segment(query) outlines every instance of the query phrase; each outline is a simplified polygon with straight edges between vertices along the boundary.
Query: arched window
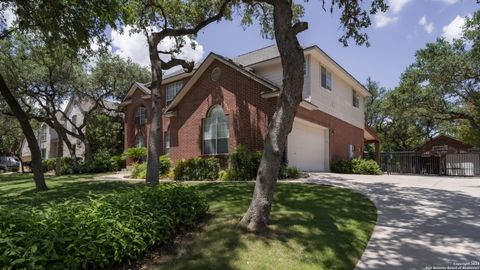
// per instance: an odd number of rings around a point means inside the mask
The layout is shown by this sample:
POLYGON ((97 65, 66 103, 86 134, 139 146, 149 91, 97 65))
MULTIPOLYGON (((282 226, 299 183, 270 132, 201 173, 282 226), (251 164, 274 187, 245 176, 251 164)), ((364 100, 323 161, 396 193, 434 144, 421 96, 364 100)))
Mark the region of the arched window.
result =
POLYGON ((145 147, 145 143, 143 134, 140 132, 138 132, 135 138, 135 147, 145 147))
POLYGON ((229 136, 228 123, 228 119, 220 105, 214 105, 210 110, 208 114, 207 118, 203 119, 203 154, 223 154, 228 153, 228 140, 229 136))
POLYGON ((146 112, 145 107, 141 106, 136 110, 135 117, 135 122, 137 125, 141 125, 145 124, 146 120, 146 112))

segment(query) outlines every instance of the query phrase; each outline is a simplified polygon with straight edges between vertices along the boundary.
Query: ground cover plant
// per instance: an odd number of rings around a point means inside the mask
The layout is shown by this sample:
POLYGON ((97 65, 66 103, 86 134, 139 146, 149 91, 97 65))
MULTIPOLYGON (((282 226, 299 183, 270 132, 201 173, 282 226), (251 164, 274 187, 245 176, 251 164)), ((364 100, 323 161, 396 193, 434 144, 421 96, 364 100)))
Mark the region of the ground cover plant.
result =
MULTIPOLYGON (((163 184, 155 187, 135 186, 117 188, 103 195, 92 193, 74 198, 65 196, 62 200, 54 196, 52 201, 28 208, 24 203, 11 204, 4 201, 0 204, 0 264, 6 269, 83 269, 100 268, 133 260, 153 246, 166 244, 181 230, 190 227, 205 214, 208 208, 205 198, 191 187, 172 184, 163 184)), ((76 185, 72 185, 72 193, 75 189, 76 185)), ((41 196, 49 196, 48 192, 41 196)), ((87 181, 85 188, 89 186, 87 181)), ((2 184, 2 188, 7 186, 2 184)))

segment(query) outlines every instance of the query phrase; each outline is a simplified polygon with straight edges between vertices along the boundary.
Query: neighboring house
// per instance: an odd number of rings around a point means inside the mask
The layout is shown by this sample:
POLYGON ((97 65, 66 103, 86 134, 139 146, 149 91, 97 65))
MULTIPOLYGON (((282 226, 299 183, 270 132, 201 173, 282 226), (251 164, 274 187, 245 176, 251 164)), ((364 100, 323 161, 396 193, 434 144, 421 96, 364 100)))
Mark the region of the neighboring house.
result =
MULTIPOLYGON (((45 123, 41 123, 39 128, 36 130, 37 138, 43 159, 56 158, 58 155, 63 156, 70 156, 69 150, 65 143, 59 143, 59 137, 56 131, 45 123)), ((57 118, 68 130, 75 132, 72 123, 79 127, 84 121, 85 112, 86 112, 92 109, 94 105, 92 101, 85 99, 72 98, 69 101, 63 112, 65 114, 57 113, 57 118), (71 121, 67 121, 67 116, 71 121)), ((74 148, 75 157, 83 159, 85 152, 85 147, 83 142, 76 138, 70 135, 67 135, 74 148)), ((23 139, 22 148, 21 152, 22 162, 27 162, 31 161, 31 154, 26 139, 23 139)), ((116 104, 105 101, 105 105, 113 108, 116 104)), ((82 131, 85 132, 85 126, 82 131)))
MULTIPOLYGON (((282 82, 282 69, 279 54, 276 46, 272 46, 241 55, 232 60, 211 52, 192 73, 177 72, 165 77, 163 81, 162 90, 164 105, 162 154, 168 153, 173 161, 201 156, 213 156, 224 157, 240 144, 253 151, 262 150, 270 119, 275 111, 277 99, 282 82)), ((370 95, 363 85, 359 82, 318 47, 313 46, 303 49, 306 61, 303 100, 298 108, 292 131, 288 138, 284 159, 289 164, 306 171, 328 171, 332 161, 361 156, 365 140, 372 142, 373 138, 365 128, 364 111, 364 98, 370 95)), ((151 123, 151 105, 149 85, 135 82, 131 87, 123 102, 125 117, 125 148, 147 145, 149 128, 151 123)))

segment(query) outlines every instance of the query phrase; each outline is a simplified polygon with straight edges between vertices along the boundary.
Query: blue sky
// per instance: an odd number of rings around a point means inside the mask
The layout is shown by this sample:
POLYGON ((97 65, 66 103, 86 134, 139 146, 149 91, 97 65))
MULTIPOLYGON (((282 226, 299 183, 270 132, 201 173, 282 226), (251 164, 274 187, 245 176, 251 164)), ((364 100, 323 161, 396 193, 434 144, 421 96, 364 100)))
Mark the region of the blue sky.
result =
MULTIPOLYGON (((475 0, 394 0, 390 1, 391 10, 379 18, 374 18, 372 26, 366 31, 369 35, 371 44, 369 48, 355 45, 352 41, 349 47, 345 47, 337 40, 342 34, 337 13, 331 14, 322 10, 319 1, 312 0, 305 5, 306 14, 304 18, 309 24, 309 29, 299 35, 299 39, 303 45, 318 45, 359 80, 364 83, 368 75, 385 87, 390 88, 397 86, 401 74, 409 64, 413 63, 415 51, 424 47, 426 43, 433 42, 444 34, 443 28, 452 23, 451 27, 446 29, 446 36, 455 36, 454 30, 461 22, 460 18, 472 13, 480 7, 475 0)), ((244 30, 240 23, 238 17, 231 22, 223 22, 208 26, 198 37, 197 41, 203 48, 205 57, 210 51, 231 57, 266 46, 274 44, 274 40, 262 39, 258 26, 253 26, 244 30)))

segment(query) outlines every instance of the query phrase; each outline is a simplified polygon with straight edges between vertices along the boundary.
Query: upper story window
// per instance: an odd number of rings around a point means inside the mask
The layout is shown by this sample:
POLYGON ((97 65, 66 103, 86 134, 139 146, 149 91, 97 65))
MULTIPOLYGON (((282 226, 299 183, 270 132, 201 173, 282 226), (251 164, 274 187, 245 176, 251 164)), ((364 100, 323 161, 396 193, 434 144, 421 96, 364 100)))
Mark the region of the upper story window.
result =
POLYGON ((145 107, 141 106, 136 110, 135 117, 135 123, 138 125, 144 125, 146 121, 146 111, 145 107))
POLYGON ((214 105, 210 110, 208 114, 207 118, 203 119, 203 154, 223 154, 228 153, 228 140, 229 136, 228 123, 228 118, 225 114, 222 107, 219 105, 214 105))
POLYGON ((72 128, 71 131, 76 134, 77 132, 77 115, 73 115, 71 120, 72 124, 72 128))
POLYGON ((183 81, 176 81, 178 82, 171 83, 166 86, 166 101, 168 105, 175 97, 181 89, 183 86, 183 81))
POLYGON ((328 71, 325 67, 321 66, 321 86, 326 89, 331 90, 332 90, 332 76, 331 72, 328 71))
POLYGON ((352 90, 352 105, 357 108, 359 108, 360 101, 359 96, 355 90, 352 90))
POLYGON ((304 76, 308 76, 308 58, 305 58, 304 63, 303 72, 304 76))
POLYGON ((47 125, 43 125, 40 130, 39 137, 39 141, 41 142, 45 142, 47 138, 47 133, 48 129, 47 125))
POLYGON ((138 132, 135 138, 135 147, 137 148, 141 147, 145 147, 145 143, 143 134, 140 132, 138 132))

